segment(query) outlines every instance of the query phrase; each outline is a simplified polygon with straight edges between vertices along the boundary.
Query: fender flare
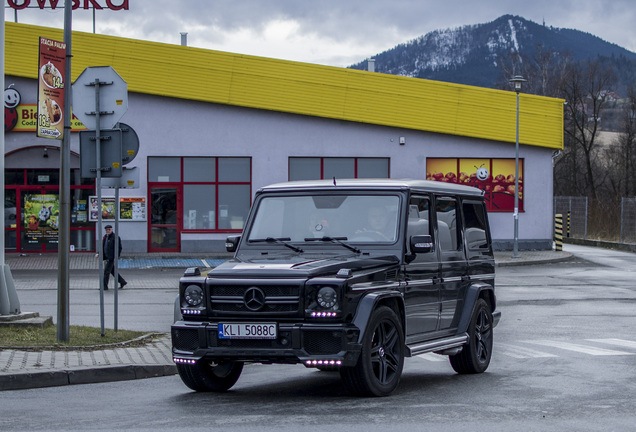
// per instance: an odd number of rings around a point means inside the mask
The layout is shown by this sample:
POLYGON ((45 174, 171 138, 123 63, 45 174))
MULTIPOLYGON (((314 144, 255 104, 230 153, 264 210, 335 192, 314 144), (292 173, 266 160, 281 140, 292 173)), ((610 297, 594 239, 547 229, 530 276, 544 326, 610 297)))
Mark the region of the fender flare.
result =
POLYGON ((457 330, 457 334, 462 334, 467 332, 470 321, 475 303, 480 298, 482 293, 487 292, 487 296, 486 300, 492 308, 491 312, 494 312, 494 287, 488 284, 482 283, 475 283, 470 286, 466 294, 465 300, 457 330))
POLYGON ((356 313, 353 319, 352 324, 360 330, 358 340, 360 344, 367 329, 368 323, 378 303, 386 299, 396 300, 399 308, 396 312, 402 324, 403 331, 404 331, 405 325, 404 301, 402 293, 397 291, 384 291, 380 292, 373 292, 366 295, 359 301, 357 308, 356 313))

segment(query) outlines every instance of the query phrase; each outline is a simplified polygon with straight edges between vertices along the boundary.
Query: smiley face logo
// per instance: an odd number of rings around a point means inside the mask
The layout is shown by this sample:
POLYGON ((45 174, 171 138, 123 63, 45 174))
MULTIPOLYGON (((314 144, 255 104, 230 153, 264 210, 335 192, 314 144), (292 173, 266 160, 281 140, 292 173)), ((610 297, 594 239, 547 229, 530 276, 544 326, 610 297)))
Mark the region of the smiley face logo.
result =
POLYGON ((17 107, 21 101, 21 97, 18 91, 12 88, 7 88, 4 92, 4 104, 5 108, 12 109, 17 107))
POLYGON ((477 169, 476 176, 478 180, 482 181, 486 181, 489 177, 489 173, 488 169, 482 166, 477 169))
POLYGON ((4 128, 5 132, 9 132, 17 125, 18 119, 17 107, 20 103, 21 97, 18 91, 12 88, 11 87, 12 83, 8 88, 4 90, 4 96, 3 100, 4 106, 4 128))

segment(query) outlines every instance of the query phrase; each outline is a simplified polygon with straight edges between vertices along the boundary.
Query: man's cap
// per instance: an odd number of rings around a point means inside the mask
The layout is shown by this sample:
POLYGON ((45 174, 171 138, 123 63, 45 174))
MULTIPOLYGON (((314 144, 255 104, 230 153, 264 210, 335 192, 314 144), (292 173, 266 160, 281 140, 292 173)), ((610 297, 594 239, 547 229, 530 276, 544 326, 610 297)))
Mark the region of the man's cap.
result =
POLYGON ((113 228, 112 225, 107 225, 103 228, 106 229, 112 229, 113 228))

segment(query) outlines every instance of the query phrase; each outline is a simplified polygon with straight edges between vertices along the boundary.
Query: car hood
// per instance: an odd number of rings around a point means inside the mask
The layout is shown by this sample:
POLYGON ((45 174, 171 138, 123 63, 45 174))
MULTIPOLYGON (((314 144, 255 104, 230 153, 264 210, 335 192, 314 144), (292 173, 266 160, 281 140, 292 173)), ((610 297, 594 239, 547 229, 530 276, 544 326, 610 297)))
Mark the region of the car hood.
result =
POLYGON ((223 263, 208 273, 208 277, 219 278, 271 277, 284 278, 302 278, 322 276, 333 276, 341 269, 350 269, 354 271, 358 271, 397 265, 400 261, 393 255, 372 257, 366 256, 361 257, 357 255, 342 257, 294 257, 259 259, 244 259, 236 258, 223 263))

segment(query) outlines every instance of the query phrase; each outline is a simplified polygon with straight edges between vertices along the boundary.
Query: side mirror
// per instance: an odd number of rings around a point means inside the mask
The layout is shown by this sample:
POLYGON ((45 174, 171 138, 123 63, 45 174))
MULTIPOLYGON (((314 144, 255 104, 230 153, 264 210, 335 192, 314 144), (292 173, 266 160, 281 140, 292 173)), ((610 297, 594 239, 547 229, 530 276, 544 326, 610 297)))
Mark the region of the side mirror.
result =
POLYGON ((410 247, 412 253, 427 253, 433 250, 433 241, 431 235, 417 235, 410 237, 410 247))
POLYGON ((225 246, 227 251, 230 252, 235 252, 237 248, 241 238, 241 236, 228 236, 226 240, 225 246))

